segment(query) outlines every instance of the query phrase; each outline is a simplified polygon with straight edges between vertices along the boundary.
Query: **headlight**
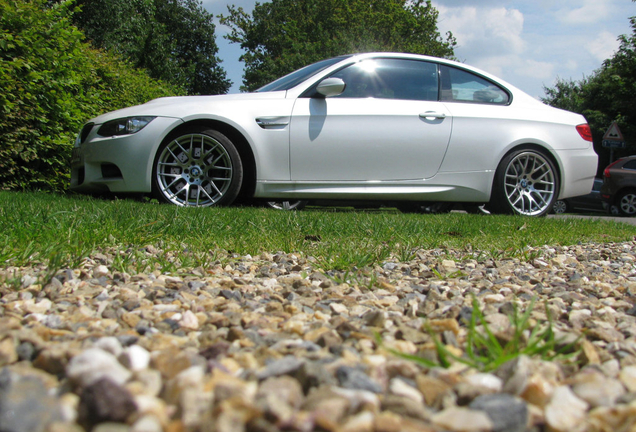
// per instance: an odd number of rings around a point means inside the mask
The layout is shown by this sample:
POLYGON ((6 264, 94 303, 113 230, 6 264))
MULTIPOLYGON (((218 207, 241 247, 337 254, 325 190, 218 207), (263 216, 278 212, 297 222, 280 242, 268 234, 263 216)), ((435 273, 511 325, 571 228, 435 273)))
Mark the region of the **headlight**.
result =
POLYGON ((156 117, 150 117, 147 116, 143 117, 131 117, 114 120, 104 123, 98 130, 98 135, 106 137, 111 136, 117 136, 133 134, 138 132, 151 122, 156 117))

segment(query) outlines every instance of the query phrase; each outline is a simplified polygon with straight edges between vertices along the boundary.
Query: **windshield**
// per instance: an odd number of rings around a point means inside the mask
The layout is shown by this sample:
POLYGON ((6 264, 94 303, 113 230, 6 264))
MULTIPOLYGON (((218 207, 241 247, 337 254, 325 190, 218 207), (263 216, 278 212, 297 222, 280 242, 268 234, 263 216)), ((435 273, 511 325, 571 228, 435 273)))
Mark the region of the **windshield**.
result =
POLYGON ((288 90, 292 88, 314 75, 340 61, 351 56, 341 56, 324 60, 311 64, 280 78, 256 90, 256 92, 264 92, 288 90))

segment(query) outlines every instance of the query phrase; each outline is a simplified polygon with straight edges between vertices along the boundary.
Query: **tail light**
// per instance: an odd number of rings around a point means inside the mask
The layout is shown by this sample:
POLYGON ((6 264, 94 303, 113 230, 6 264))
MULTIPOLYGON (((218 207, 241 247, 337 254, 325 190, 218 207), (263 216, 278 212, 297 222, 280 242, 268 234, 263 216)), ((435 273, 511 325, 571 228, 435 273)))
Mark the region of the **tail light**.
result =
POLYGON ((612 163, 605 168, 603 172, 603 176, 606 178, 610 178, 610 169, 616 164, 620 161, 620 159, 612 163))
POLYGON ((590 126, 587 124, 582 124, 577 126, 576 125, 576 129, 582 138, 587 141, 592 142, 593 140, 590 126))

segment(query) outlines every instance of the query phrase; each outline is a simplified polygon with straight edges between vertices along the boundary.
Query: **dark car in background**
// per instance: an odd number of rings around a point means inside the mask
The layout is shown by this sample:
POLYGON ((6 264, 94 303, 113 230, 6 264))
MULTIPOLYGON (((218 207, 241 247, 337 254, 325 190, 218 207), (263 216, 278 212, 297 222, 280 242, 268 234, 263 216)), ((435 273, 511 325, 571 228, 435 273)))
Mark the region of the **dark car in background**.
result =
POLYGON ((556 200, 553 206, 553 213, 560 214, 576 211, 584 211, 601 212, 606 210, 601 197, 600 191, 603 184, 603 179, 597 178, 594 181, 592 189, 589 194, 574 197, 565 199, 556 200))
POLYGON ((601 198, 606 208, 612 215, 631 216, 636 216, 636 156, 629 156, 617 160, 606 167, 603 173, 603 184, 601 190, 601 198))

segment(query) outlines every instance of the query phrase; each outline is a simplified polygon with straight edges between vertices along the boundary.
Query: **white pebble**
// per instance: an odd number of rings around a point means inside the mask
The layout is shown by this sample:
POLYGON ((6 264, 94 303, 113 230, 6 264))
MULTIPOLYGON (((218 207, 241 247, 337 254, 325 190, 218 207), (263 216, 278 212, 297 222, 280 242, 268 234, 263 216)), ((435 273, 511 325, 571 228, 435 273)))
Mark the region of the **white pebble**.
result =
POLYGON ((93 344, 93 348, 99 348, 117 357, 122 353, 123 349, 118 339, 114 337, 102 337, 93 344))
POLYGON ((577 397, 568 386, 561 386, 556 388, 549 403, 545 409, 545 418, 547 423, 553 430, 561 432, 566 432, 575 428, 585 419, 585 415, 589 405, 584 401, 577 397))
POLYGON ((66 373, 69 379, 81 386, 84 387, 102 378, 109 378, 120 385, 126 382, 131 376, 131 372, 121 365, 113 355, 99 348, 91 348, 70 359, 66 369, 66 373))
POLYGON ((195 330, 199 329, 199 321, 195 314, 191 310, 186 310, 179 321, 179 325, 184 328, 195 330))
POLYGON ((104 265, 99 265, 93 269, 93 277, 97 279, 104 276, 108 276, 109 274, 109 268, 104 265))
POLYGON ((133 345, 123 350, 122 354, 119 357, 120 362, 130 370, 133 371, 141 371, 147 369, 150 363, 150 353, 144 348, 138 345, 133 345))

